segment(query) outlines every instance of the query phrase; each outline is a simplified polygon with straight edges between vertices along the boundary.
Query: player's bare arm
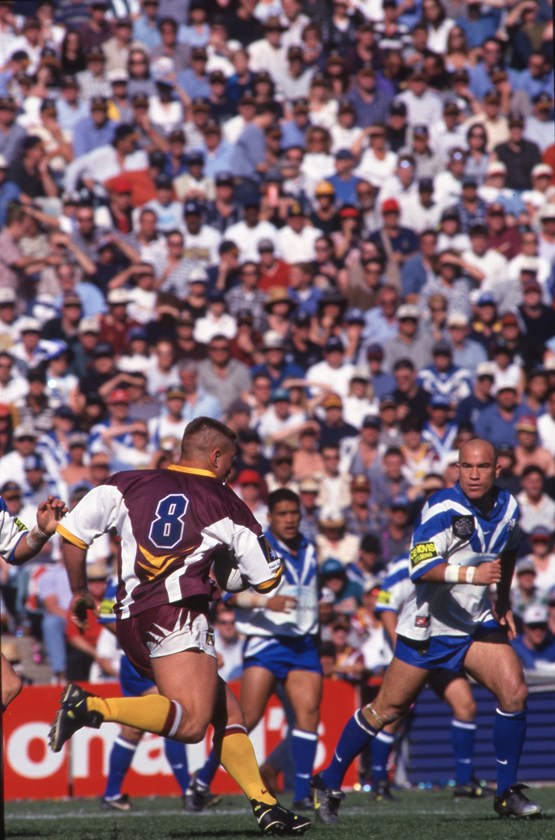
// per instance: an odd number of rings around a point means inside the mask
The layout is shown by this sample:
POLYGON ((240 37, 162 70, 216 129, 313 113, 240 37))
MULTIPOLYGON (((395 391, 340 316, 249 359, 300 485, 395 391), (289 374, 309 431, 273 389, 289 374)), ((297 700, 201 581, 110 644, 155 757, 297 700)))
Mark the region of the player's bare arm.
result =
POLYGON ((426 572, 414 582, 417 585, 424 582, 431 583, 462 584, 472 584, 478 586, 487 586, 500 583, 502 576, 502 567, 500 558, 496 560, 480 564, 479 566, 461 566, 445 563, 441 563, 426 572))
POLYGON ((17 566, 37 555, 55 532, 58 524, 67 511, 67 506, 62 500, 56 497, 50 496, 38 506, 36 518, 36 525, 28 531, 24 538, 20 540, 14 551, 13 561, 17 566))

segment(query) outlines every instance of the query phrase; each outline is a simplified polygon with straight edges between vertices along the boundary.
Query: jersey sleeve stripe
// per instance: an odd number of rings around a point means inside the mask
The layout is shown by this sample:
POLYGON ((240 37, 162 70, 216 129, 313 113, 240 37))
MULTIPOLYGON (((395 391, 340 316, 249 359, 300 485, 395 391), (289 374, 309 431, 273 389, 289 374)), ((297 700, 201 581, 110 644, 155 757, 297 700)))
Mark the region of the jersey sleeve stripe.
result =
POLYGON ((418 565, 415 569, 411 571, 410 576, 413 582, 419 579, 430 570, 439 565, 446 562, 441 556, 424 564, 418 565))
POLYGON ((280 565, 280 567, 274 576, 269 580, 252 587, 257 592, 262 593, 270 591, 276 587, 280 580, 282 575, 283 568, 280 565))
POLYGON ((74 535, 69 531, 60 523, 57 526, 56 530, 65 540, 69 542, 75 546, 84 550, 88 550, 89 546, 85 542, 74 535))

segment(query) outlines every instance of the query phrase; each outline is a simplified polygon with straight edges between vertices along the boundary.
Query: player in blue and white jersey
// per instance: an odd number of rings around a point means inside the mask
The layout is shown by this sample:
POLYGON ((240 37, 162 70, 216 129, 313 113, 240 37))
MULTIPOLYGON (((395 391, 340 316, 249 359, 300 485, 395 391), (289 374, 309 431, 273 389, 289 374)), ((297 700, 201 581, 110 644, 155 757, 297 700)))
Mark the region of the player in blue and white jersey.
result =
MULTIPOLYGON (((294 809, 310 807, 309 782, 317 749, 319 714, 322 691, 322 672, 316 641, 318 626, 318 569, 315 547, 299 531, 301 515, 299 496, 284 487, 273 492, 268 496, 269 528, 264 534, 272 549, 279 554, 284 563, 283 580, 275 595, 267 596, 248 591, 233 595, 227 603, 236 607, 237 630, 246 636, 240 702, 248 731, 252 730, 260 720, 278 681, 283 683, 286 696, 294 712, 295 720, 291 735, 293 761, 295 768, 294 809)), ((211 756, 195 778, 195 783, 208 786, 218 766, 211 756)))
MULTIPOLYGON (((38 505, 36 516, 36 524, 30 529, 16 517, 10 514, 4 501, 0 496, 0 556, 8 563, 12 565, 20 565, 37 555, 55 532, 59 522, 67 510, 65 503, 56 497, 50 496, 45 501, 38 505)), ((0 679, 2 708, 3 712, 8 705, 21 691, 22 682, 4 655, 0 654, 1 675, 0 679)))
MULTIPOLYGON (((463 671, 455 672, 445 669, 438 669, 430 674, 429 684, 439 698, 445 700, 452 709, 451 740, 455 757, 455 781, 454 796, 476 798, 490 793, 489 789, 482 786, 474 780, 472 763, 476 728, 475 720, 476 706, 468 680, 463 671)), ((408 552, 390 564, 376 603, 375 612, 380 616, 386 635, 394 649, 396 640, 398 615, 414 589, 410 576, 410 561, 408 552)), ((373 795, 376 800, 391 798, 387 782, 387 762, 394 740, 394 734, 400 721, 396 721, 377 735, 372 742, 372 783, 373 795)))
POLYGON ((394 658, 386 671, 380 691, 373 702, 358 710, 345 726, 330 766, 311 780, 316 812, 328 822, 336 820, 343 793, 340 786, 346 769, 354 758, 384 727, 404 714, 434 671, 444 669, 456 672, 462 668, 494 694, 498 703, 494 726, 494 745, 497 768, 497 794, 494 799, 494 809, 500 816, 533 817, 542 815, 540 806, 528 800, 517 780, 518 767, 525 736, 527 689, 521 665, 508 640, 514 638, 516 630, 510 604, 510 588, 519 537, 517 502, 507 491, 495 487, 495 479, 500 470, 495 449, 489 442, 477 438, 466 443, 459 452, 459 479, 454 487, 434 494, 425 505, 415 527, 410 553, 410 576, 415 586, 399 617, 394 658), (496 611, 491 608, 488 592, 489 585, 497 585, 496 611))

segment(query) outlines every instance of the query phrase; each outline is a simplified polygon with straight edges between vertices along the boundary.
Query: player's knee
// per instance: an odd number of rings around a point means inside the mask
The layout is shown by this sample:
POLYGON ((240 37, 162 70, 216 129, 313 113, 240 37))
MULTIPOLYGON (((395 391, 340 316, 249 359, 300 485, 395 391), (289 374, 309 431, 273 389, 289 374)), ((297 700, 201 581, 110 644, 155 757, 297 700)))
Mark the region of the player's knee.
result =
POLYGON ((452 704, 453 715, 458 720, 468 722, 475 721, 477 705, 472 696, 462 698, 458 698, 456 702, 452 704))
POLYGON ((503 689, 498 698, 500 706, 504 711, 511 712, 517 712, 523 710, 526 706, 528 695, 528 689, 524 679, 519 677, 512 681, 508 681, 504 684, 503 689))
POLYGON ((208 722, 197 720, 190 718, 182 721, 175 737, 179 740, 189 744, 199 743, 205 739, 208 728, 208 722))

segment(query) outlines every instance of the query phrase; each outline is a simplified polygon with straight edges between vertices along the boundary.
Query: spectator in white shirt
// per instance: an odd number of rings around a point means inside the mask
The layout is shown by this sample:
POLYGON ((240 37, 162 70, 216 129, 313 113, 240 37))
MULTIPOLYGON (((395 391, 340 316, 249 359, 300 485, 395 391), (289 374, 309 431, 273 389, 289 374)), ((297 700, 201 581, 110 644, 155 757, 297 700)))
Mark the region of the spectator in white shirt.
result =
POLYGON ((321 235, 321 231, 317 228, 311 226, 300 201, 292 201, 287 212, 287 225, 279 231, 277 236, 280 253, 287 255, 288 263, 312 262, 315 258, 315 242, 321 235))
POLYGON ((409 125, 424 124, 431 126, 437 123, 441 120, 443 112, 442 102, 438 94, 431 91, 428 87, 426 76, 423 70, 415 69, 408 78, 408 89, 403 91, 396 99, 405 103, 407 107, 407 116, 409 125))

